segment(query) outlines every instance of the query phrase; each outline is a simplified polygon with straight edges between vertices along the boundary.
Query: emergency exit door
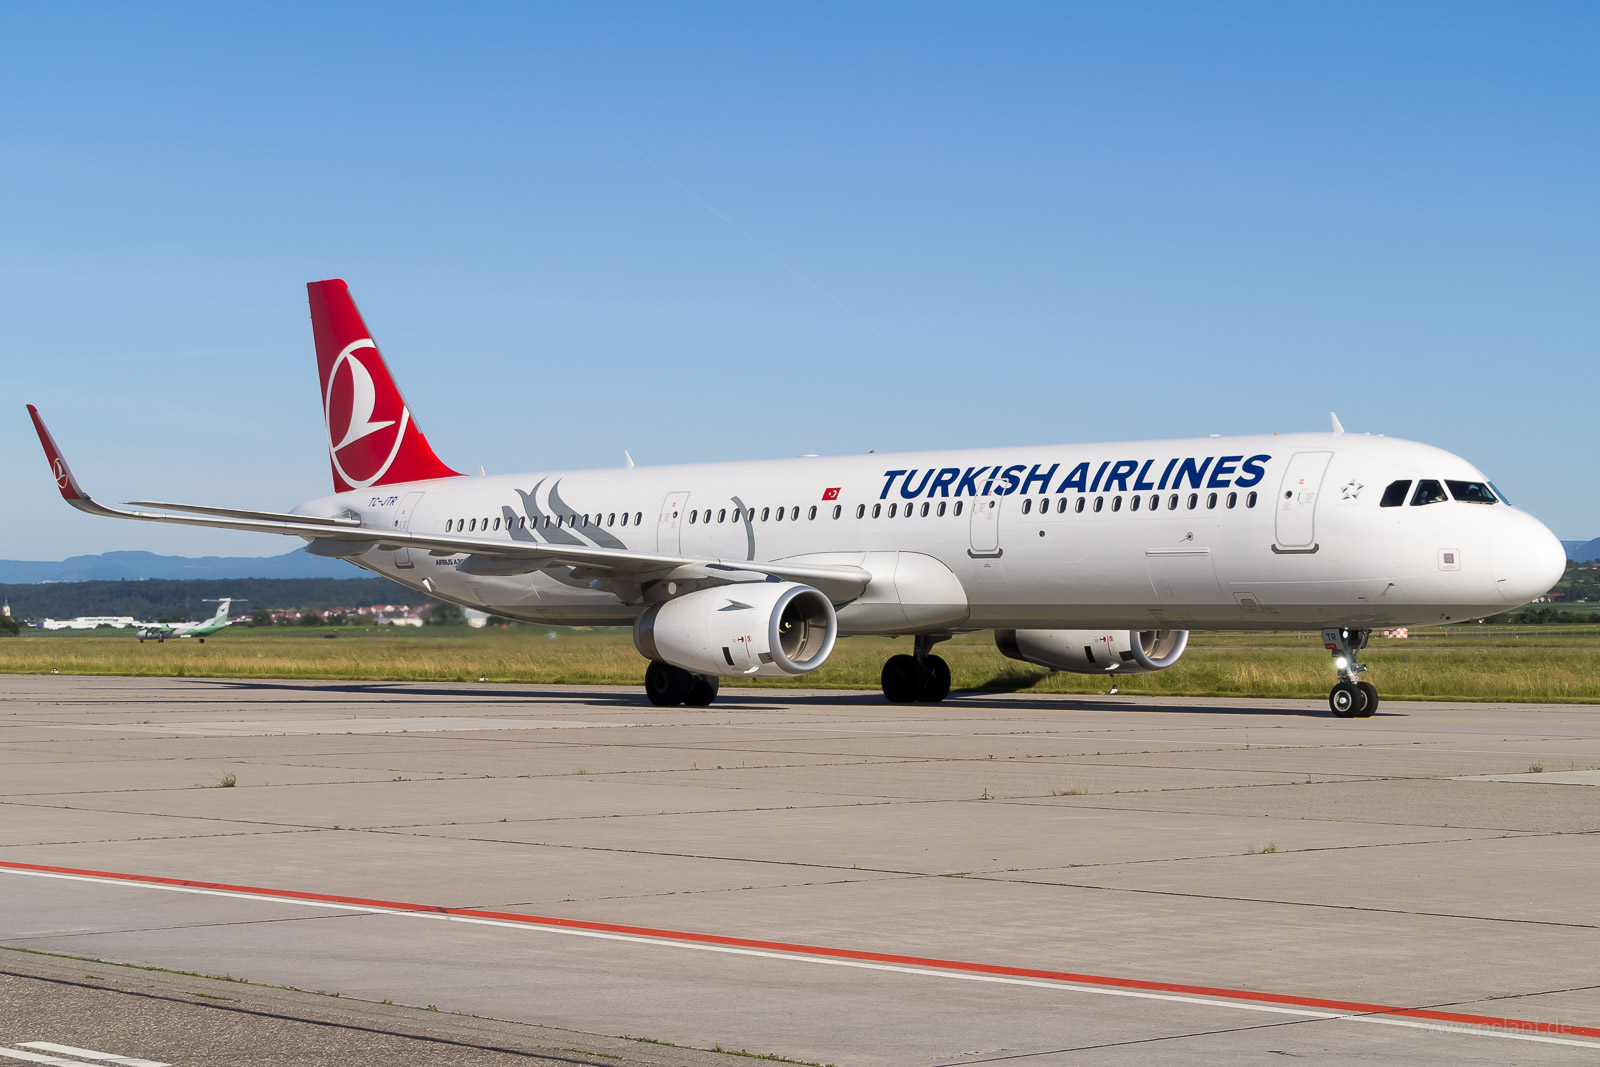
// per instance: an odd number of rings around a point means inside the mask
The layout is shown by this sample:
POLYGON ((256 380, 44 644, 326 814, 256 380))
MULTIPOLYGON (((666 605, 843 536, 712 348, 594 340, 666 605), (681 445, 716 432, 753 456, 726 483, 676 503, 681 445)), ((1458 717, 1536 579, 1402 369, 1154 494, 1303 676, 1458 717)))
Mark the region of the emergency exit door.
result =
POLYGON ((1285 551, 1314 551, 1316 546, 1314 524, 1316 505, 1324 475, 1332 455, 1330 451, 1296 453, 1291 457, 1278 492, 1276 512, 1276 547, 1285 551))

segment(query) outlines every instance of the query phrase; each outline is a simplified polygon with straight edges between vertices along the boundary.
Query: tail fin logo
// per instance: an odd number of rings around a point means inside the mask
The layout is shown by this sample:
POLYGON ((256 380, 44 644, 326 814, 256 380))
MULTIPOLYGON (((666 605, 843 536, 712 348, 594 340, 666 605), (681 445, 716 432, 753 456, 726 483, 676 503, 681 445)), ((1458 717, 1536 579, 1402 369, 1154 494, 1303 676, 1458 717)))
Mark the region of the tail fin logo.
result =
POLYGON ((368 351, 381 360, 374 342, 368 337, 349 343, 338 355, 328 375, 324 403, 332 463, 338 475, 352 488, 365 488, 381 480, 396 460, 410 422, 409 409, 394 396, 400 407, 394 418, 377 418, 378 396, 373 374, 357 353, 368 351))
POLYGON ((52 466, 56 483, 60 489, 64 490, 68 487, 70 480, 70 476, 62 459, 58 457, 54 459, 52 466))

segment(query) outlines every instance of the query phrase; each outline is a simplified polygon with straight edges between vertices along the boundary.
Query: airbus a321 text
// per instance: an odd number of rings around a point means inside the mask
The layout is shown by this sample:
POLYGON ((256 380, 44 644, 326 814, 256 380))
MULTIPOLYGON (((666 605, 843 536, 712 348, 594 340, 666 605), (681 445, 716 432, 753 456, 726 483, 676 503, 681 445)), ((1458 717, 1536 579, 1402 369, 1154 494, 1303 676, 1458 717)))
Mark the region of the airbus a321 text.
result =
POLYGON ((206 620, 174 623, 142 623, 135 634, 142 643, 149 638, 162 642, 169 638, 197 638, 199 643, 204 643, 206 637, 230 625, 229 612, 233 599, 222 598, 216 601, 218 606, 212 616, 206 620))
POLYGON ((1541 522, 1515 507, 1467 460, 1429 445, 1378 436, 1332 432, 890 454, 464 477, 434 455, 341 280, 307 285, 335 492, 285 512, 167 502, 104 506, 83 492, 33 406, 29 408, 61 494, 89 514, 298 536, 317 554, 340 558, 441 599, 520 621, 632 627, 635 645, 648 660, 644 690, 656 705, 709 705, 722 678, 801 676, 826 662, 839 635, 915 635, 914 655, 893 655, 882 668, 882 691, 891 702, 938 702, 949 693, 950 671, 933 646, 958 632, 991 630, 1005 655, 1057 670, 1122 675, 1162 670, 1179 661, 1191 630, 1321 629, 1338 675, 1329 704, 1339 717, 1371 716, 1379 701, 1357 658, 1373 629, 1471 619, 1502 611, 1546 592, 1565 568, 1563 547, 1541 522))

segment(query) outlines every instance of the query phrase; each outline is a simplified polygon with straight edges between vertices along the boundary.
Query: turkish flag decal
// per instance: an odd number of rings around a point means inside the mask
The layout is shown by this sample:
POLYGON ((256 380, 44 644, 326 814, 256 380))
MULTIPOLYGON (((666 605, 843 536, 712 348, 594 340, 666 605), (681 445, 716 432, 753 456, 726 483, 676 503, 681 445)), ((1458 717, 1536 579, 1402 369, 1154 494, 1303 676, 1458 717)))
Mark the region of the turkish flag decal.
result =
POLYGON ((822 501, 828 501, 837 500, 840 491, 840 487, 826 488, 822 495, 822 501))

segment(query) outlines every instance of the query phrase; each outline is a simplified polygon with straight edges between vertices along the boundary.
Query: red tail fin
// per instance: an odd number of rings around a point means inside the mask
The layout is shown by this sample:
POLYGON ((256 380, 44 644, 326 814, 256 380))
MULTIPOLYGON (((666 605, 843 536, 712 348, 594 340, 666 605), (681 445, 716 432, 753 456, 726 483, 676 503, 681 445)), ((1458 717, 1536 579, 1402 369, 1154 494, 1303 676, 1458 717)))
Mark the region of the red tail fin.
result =
POLYGON ((460 475, 439 461, 411 415, 342 279, 307 283, 334 484, 337 492, 395 483, 460 475))

